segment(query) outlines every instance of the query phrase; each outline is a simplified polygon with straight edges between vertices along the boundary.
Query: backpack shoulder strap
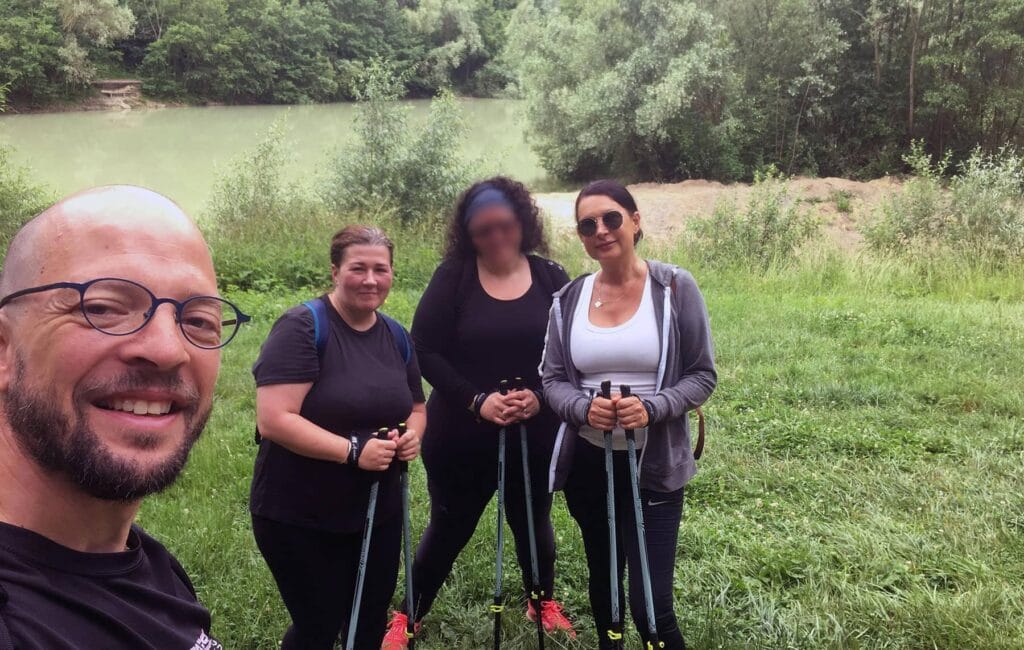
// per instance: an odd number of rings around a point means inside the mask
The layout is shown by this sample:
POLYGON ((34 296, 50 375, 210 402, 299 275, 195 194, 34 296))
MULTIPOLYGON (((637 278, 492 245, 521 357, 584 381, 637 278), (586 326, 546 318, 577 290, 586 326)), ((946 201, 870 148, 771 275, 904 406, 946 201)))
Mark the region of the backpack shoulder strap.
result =
POLYGON ((392 318, 382 313, 378 312, 379 315, 384 321, 390 331, 392 336, 405 364, 409 365, 412 355, 412 346, 407 333, 402 325, 392 318))
POLYGON ((317 351, 318 357, 322 359, 327 344, 329 329, 329 324, 327 316, 326 307, 320 298, 310 300, 306 301, 302 304, 312 313, 314 328, 314 341, 317 351))

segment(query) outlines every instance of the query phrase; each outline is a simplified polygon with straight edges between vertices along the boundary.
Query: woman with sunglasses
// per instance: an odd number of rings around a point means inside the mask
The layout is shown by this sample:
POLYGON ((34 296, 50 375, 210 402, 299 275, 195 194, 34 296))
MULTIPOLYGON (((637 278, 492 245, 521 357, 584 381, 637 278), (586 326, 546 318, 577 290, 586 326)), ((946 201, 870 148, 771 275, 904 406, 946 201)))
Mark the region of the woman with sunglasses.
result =
POLYGON ((686 648, 673 605, 673 572, 685 485, 696 472, 686 414, 709 398, 717 382, 708 317, 703 298, 691 274, 670 264, 642 259, 635 250, 642 237, 640 215, 631 193, 617 181, 601 180, 584 187, 576 199, 576 228, 587 253, 600 264, 599 272, 578 278, 556 294, 552 308, 542 371, 545 398, 564 423, 556 441, 552 459, 552 489, 564 489, 568 509, 580 527, 588 560, 590 600, 601 648, 616 647, 608 632, 612 630, 610 556, 603 431, 612 429, 616 510, 619 593, 627 565, 630 575, 629 602, 633 620, 645 644, 650 640, 642 586, 639 549, 635 532, 624 429, 635 429, 639 458, 639 478, 658 638, 667 650, 686 648), (600 383, 610 379, 616 391, 609 400, 599 396, 600 383), (617 391, 622 383, 631 386, 633 396, 622 398, 617 391))
MULTIPOLYGON (((569 280, 560 265, 532 253, 547 250, 542 225, 533 197, 521 183, 501 176, 474 184, 461 197, 450 225, 445 259, 434 274, 416 310, 412 331, 424 376, 434 388, 427 405, 429 428, 424 437, 423 454, 431 503, 430 520, 417 549, 413 571, 416 625, 426 616, 457 557, 474 532, 482 514, 497 489, 498 428, 508 425, 505 506, 527 592, 530 580, 530 554, 521 459, 518 449, 518 422, 526 423, 541 590, 541 620, 548 632, 558 629, 574 634, 558 603, 551 598, 554 578, 555 542, 550 517, 551 500, 545 477, 558 420, 543 403, 538 373, 552 294, 569 280), (502 395, 498 389, 500 381, 523 377, 526 388, 502 395)), ((395 612, 383 649, 406 648, 407 611, 395 612)), ((529 604, 526 616, 535 621, 536 613, 529 604)))
POLYGON ((333 237, 330 250, 333 288, 329 293, 287 311, 274 325, 255 364, 257 425, 262 438, 255 463, 250 500, 254 536, 292 619, 281 645, 282 650, 330 650, 350 620, 371 484, 379 480, 375 518, 354 642, 355 649, 378 650, 385 631, 388 611, 397 580, 402 536, 401 495, 398 462, 413 460, 419 453, 419 437, 425 426, 425 407, 420 372, 407 332, 379 311, 393 282, 393 242, 379 229, 366 226, 347 226, 333 237), (407 432, 398 438, 396 426, 407 422, 407 432), (389 431, 384 440, 374 433, 383 427, 389 431))

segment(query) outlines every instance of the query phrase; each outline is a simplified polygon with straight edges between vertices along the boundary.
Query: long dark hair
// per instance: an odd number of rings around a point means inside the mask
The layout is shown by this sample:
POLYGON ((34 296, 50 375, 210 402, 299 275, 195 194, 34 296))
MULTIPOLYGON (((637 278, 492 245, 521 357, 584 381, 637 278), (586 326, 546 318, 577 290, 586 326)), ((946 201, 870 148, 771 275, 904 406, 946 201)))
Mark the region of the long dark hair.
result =
MULTIPOLYGON (((626 217, 638 212, 636 201, 627 188, 621 183, 612 179, 601 179, 590 183, 581 190, 576 199, 574 213, 577 222, 579 218, 579 205, 582 199, 588 196, 604 196, 611 199, 628 210, 630 214, 626 217)), ((641 227, 634 236, 634 246, 643 238, 643 232, 641 227)))
POLYGON ((457 203, 449 225, 444 255, 445 259, 467 259, 477 254, 468 230, 465 218, 466 210, 472 198, 483 184, 487 184, 499 189, 507 198, 513 207, 513 211, 521 226, 522 232, 521 252, 526 253, 534 252, 547 255, 548 246, 538 208, 531 194, 522 183, 504 176, 495 177, 475 183, 462 193, 457 203))

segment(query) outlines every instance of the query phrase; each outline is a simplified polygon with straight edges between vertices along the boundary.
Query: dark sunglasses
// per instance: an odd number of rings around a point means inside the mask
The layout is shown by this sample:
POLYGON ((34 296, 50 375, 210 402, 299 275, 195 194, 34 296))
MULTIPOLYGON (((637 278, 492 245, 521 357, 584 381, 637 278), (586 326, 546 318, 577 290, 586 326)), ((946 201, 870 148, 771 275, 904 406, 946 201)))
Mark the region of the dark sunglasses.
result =
POLYGON ((506 221, 493 222, 474 229, 469 229, 469 234, 472 239, 479 240, 487 239, 496 233, 507 236, 513 233, 518 224, 517 219, 510 219, 506 221))
MULTIPOLYGON (((598 229, 597 217, 588 217, 577 221, 577 230, 580 235, 586 237, 590 237, 596 234, 598 229)), ((622 226, 624 219, 623 215, 617 211, 610 211, 605 213, 600 217, 604 225, 608 231, 614 231, 618 229, 622 226)))

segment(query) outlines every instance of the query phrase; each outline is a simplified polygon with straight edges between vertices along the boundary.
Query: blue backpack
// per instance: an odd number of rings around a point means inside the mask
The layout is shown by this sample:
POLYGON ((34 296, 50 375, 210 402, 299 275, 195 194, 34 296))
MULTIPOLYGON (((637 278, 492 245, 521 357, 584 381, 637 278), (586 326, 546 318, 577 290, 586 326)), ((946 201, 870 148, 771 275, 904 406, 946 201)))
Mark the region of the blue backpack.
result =
MULTIPOLYGON (((322 362, 329 336, 329 324, 327 310, 323 300, 318 298, 306 301, 302 304, 309 310, 313 318, 314 332, 314 341, 318 356, 322 364, 322 362)), ((404 328, 395 320, 380 312, 376 312, 389 329, 404 363, 408 365, 411 360, 413 347, 408 334, 404 328)), ((255 435, 255 443, 259 444, 262 438, 257 428, 255 435)))

